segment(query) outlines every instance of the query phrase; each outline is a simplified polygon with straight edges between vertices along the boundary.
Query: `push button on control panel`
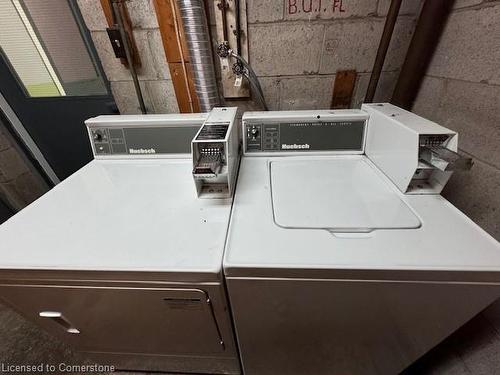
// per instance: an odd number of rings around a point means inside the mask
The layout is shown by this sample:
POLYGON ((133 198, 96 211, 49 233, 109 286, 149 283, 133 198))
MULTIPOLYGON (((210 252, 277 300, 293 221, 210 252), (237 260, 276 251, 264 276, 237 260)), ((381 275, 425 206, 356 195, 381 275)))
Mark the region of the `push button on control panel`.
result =
POLYGON ((272 125, 264 127, 264 132, 263 137, 264 141, 264 145, 263 149, 269 151, 275 151, 279 150, 279 125, 272 125))

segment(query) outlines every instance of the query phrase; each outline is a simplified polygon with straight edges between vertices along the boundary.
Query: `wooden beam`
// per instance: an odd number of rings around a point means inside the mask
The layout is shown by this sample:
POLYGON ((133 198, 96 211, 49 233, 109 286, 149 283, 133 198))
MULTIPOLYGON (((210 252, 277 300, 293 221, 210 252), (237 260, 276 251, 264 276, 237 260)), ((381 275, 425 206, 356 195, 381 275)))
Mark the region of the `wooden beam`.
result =
POLYGON ((154 0, 154 4, 166 57, 168 63, 180 113, 199 112, 199 102, 194 89, 193 78, 185 36, 184 35, 182 22, 177 5, 175 0, 154 0), (176 13, 172 11, 172 1, 176 13))
POLYGON ((186 87, 186 81, 184 75, 184 71, 181 63, 169 63, 169 68, 173 85, 177 100, 180 112, 183 113, 200 112, 199 104, 194 88, 192 77, 191 67, 190 64, 186 64, 187 71, 188 75, 188 87, 186 87), (188 91, 191 95, 193 109, 191 111, 191 105, 189 101, 188 91))
POLYGON ((344 71, 337 71, 336 73, 334 85, 333 92, 331 107, 333 109, 345 109, 350 108, 357 75, 355 70, 346 70, 344 71))
POLYGON ((176 12, 175 16, 172 12, 171 0, 155 0, 154 4, 161 33, 164 47, 168 62, 182 62, 181 55, 177 40, 177 36, 174 17, 176 18, 179 28, 179 37, 182 47, 184 61, 189 62, 189 57, 182 21, 179 15, 176 1, 174 1, 174 7, 176 12))
POLYGON ((101 0, 101 6, 103 10, 105 17, 107 21, 108 26, 110 27, 114 25, 113 18, 112 6, 111 5, 110 0, 101 0))

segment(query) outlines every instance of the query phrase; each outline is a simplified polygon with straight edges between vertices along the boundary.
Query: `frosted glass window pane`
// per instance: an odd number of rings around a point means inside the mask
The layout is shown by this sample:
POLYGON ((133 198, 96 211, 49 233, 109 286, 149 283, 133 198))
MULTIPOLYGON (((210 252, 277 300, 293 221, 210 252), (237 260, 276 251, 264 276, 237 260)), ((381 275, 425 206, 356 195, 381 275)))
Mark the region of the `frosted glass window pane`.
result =
POLYGON ((29 96, 36 97, 59 96, 79 96, 102 95, 107 94, 107 89, 95 66, 86 46, 67 0, 0 0, 0 46, 26 90, 29 96))

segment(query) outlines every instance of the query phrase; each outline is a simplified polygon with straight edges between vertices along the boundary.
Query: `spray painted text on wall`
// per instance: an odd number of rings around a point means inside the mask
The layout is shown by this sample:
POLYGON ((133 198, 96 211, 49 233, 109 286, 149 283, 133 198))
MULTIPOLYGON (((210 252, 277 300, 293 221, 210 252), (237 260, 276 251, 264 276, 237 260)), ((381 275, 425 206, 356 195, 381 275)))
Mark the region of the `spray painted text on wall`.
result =
POLYGON ((330 16, 337 14, 346 12, 346 0, 286 0, 285 3, 286 9, 286 13, 289 18, 319 17, 323 18, 323 16, 330 16))
POLYGON ((284 0, 285 15, 285 19, 290 20, 302 20, 343 18, 352 17, 364 17, 371 14, 376 14, 377 8, 377 2, 372 0, 365 0, 361 1, 351 0, 284 0))

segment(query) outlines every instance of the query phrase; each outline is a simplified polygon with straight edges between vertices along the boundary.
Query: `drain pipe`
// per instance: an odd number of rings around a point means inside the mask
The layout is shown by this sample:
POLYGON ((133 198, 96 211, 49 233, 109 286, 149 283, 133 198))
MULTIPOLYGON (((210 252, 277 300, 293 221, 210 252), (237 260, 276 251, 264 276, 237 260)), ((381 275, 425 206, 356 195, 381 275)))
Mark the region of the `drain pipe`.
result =
POLYGON ((199 99, 200 109, 203 112, 208 112, 215 106, 220 104, 218 89, 212 52, 212 44, 208 27, 207 19, 203 0, 177 0, 180 14, 183 23, 185 35, 190 57, 190 61, 193 73, 195 90, 199 99))
POLYGON ((392 97, 391 103, 408 110, 411 109, 419 90, 421 84, 443 31, 447 20, 454 4, 454 0, 426 0, 421 11, 415 30, 392 97))
POLYGON ((364 102, 368 104, 372 102, 375 94, 382 69, 384 64, 387 52, 392 38, 393 32, 401 6, 402 0, 392 0, 386 18, 386 20, 375 60, 367 90, 364 102))

